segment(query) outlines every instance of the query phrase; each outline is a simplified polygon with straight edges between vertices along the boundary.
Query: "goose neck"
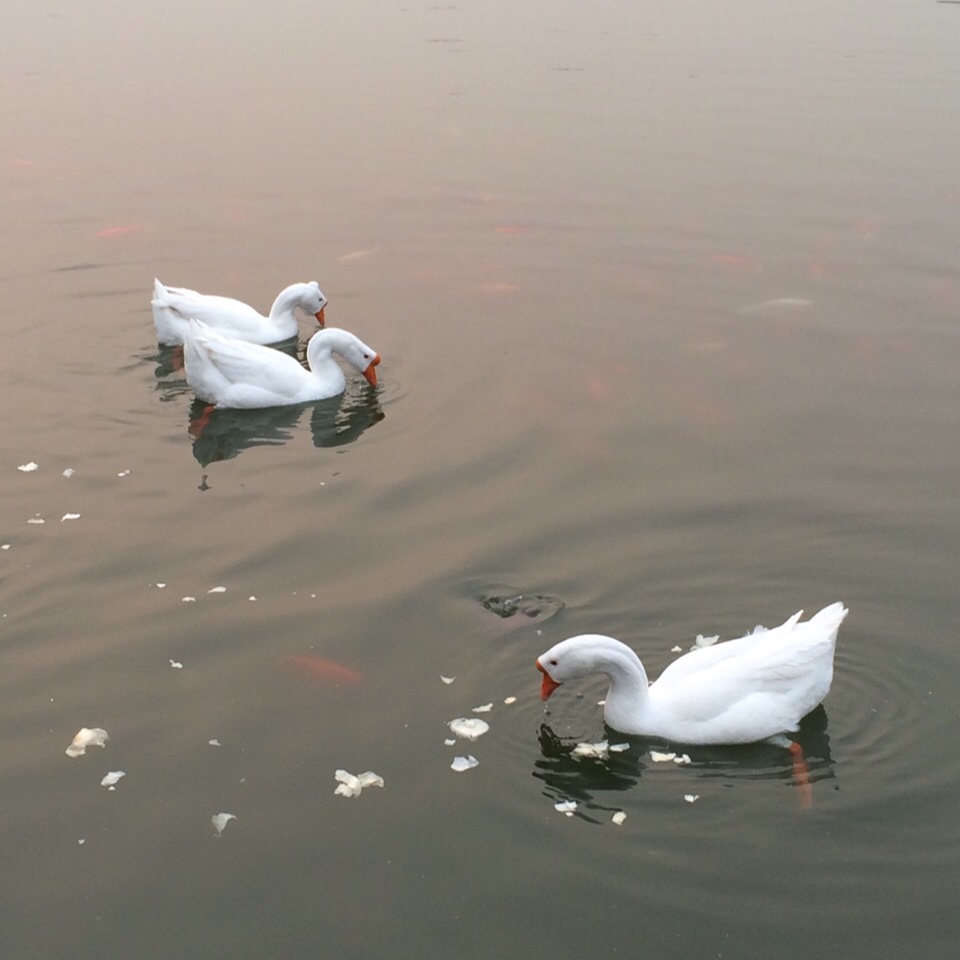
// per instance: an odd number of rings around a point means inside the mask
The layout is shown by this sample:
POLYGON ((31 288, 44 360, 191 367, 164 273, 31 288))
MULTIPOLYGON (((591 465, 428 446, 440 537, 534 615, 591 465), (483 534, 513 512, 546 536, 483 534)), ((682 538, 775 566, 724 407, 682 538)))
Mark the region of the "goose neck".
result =
POLYGON ((295 310, 302 299, 304 284, 292 284, 279 293, 270 310, 269 319, 275 321, 295 319, 295 310))
POLYGON ((605 672, 610 681, 605 704, 605 717, 609 725, 617 729, 628 731, 636 727, 639 717, 646 713, 650 705, 649 685, 647 675, 642 663, 633 651, 628 649, 620 656, 612 658, 605 672))

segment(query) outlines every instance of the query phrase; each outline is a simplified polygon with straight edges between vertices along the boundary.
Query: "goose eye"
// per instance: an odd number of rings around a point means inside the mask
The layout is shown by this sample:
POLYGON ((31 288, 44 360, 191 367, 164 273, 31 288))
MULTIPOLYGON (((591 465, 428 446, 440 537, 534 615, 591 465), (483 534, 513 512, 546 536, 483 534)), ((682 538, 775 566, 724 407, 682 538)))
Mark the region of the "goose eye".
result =
POLYGON ((552 659, 549 661, 551 665, 555 666, 558 665, 558 661, 556 659, 552 659))

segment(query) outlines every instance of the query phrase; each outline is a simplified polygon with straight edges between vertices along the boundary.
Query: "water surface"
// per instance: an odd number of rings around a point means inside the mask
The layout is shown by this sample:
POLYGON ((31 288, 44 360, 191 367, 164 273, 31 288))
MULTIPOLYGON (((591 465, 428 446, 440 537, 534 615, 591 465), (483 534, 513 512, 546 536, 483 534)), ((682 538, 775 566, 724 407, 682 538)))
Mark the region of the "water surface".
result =
POLYGON ((3 39, 2 257, 0 651, 4 957, 415 957, 566 956, 953 956, 959 764, 945 734, 954 724, 958 446, 958 10, 948 4, 700 3, 341 5, 116 7, 96 1, 11 11, 3 39), (831 694, 800 733, 812 766, 814 808, 801 810, 787 757, 774 747, 690 749, 690 765, 655 764, 643 739, 604 762, 571 759, 573 743, 605 737, 595 682, 540 704, 533 658, 563 636, 605 631, 635 646, 653 676, 701 632, 729 637, 838 600, 848 603, 831 694), (342 400, 284 411, 217 415, 200 441, 188 433, 194 398, 153 335, 148 300, 154 277, 267 306, 286 283, 317 278, 330 301, 327 322, 353 330, 384 356, 376 394, 357 378, 342 400), (449 747, 447 722, 489 702, 489 734, 449 747), (336 768, 381 773, 386 785, 349 800, 334 795, 336 768), (63 752, 80 726, 107 728, 109 744, 73 760, 63 752), (303 657, 322 658, 362 675, 355 685, 306 670, 303 657), (462 775, 448 767, 457 752, 481 761, 462 775), (236 815, 218 839, 209 817, 223 810, 236 815), (113 792, 98 784, 111 770, 127 772, 113 792), (578 800, 570 819, 553 806, 578 800))

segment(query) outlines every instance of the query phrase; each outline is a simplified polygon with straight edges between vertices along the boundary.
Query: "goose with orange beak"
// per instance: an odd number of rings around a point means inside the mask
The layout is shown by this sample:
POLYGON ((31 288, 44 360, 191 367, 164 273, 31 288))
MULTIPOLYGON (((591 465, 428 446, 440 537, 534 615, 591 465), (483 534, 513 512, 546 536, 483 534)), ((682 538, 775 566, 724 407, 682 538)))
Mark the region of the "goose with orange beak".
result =
POLYGON ((344 392, 346 385, 345 375, 334 354, 360 371, 371 386, 377 386, 376 366, 382 361, 379 354, 350 332, 335 328, 326 328, 315 333, 307 347, 306 357, 309 369, 305 369, 295 358, 272 348, 222 336, 198 320, 191 320, 184 348, 184 367, 187 381, 198 397, 217 408, 250 409, 305 403, 331 398, 344 392))
POLYGON ((542 674, 541 696, 545 701, 562 684, 599 673, 610 681, 603 710, 606 724, 623 733, 655 737, 682 744, 735 744, 755 742, 798 730, 800 720, 825 698, 832 684, 834 652, 838 631, 849 610, 840 602, 829 605, 805 622, 801 622, 802 610, 777 627, 768 630, 761 627, 741 638, 696 649, 672 662, 652 685, 636 652, 618 640, 603 635, 581 635, 561 641, 539 657, 535 664, 542 674))
POLYGON ((166 347, 184 344, 188 333, 190 319, 197 319, 222 335, 257 344, 274 344, 299 336, 299 325, 296 314, 297 310, 315 319, 322 329, 325 325, 325 308, 327 301, 316 281, 292 284, 280 292, 266 317, 262 315, 253 307, 234 298, 202 294, 188 288, 168 287, 155 279, 151 304, 158 342, 166 347))

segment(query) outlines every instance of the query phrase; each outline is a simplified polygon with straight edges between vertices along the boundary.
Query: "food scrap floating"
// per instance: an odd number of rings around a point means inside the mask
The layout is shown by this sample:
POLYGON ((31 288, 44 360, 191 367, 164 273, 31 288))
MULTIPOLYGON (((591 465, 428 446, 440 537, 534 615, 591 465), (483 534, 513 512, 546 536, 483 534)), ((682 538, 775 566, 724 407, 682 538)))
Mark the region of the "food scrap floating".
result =
POLYGON ((208 744, 212 746, 218 747, 222 746, 219 740, 215 738, 208 741, 208 744))
POLYGON ((39 469, 38 463, 32 461, 31 462, 21 465, 17 467, 18 470, 25 473, 29 472, 33 472, 39 469))
POLYGON ((719 639, 719 635, 711 636, 705 636, 699 633, 690 649, 691 651, 705 647, 711 646, 717 643, 719 639))
POLYGON ((121 478, 129 475, 131 471, 129 469, 125 469, 117 473, 117 476, 121 478))
POLYGON ((235 815, 229 813, 221 812, 211 817, 211 821, 216 831, 216 835, 219 837, 230 820, 237 819, 235 815))
POLYGON ((183 663, 170 658, 169 663, 172 669, 183 669, 183 663))
POLYGON ((682 647, 678 646, 680 645, 674 645, 676 646, 672 647, 670 652, 677 653, 683 652, 682 651, 682 647))
POLYGON ((490 712, 493 707, 493 703, 491 702, 489 703, 472 708, 472 713, 481 713, 490 712))
POLYGON ((88 728, 84 727, 79 730, 65 752, 68 756, 73 757, 84 755, 88 746, 95 746, 104 747, 106 742, 109 738, 107 731, 101 728, 88 728))
POLYGON ((694 803, 699 799, 699 795, 691 794, 684 794, 684 800, 689 803, 694 803))
POLYGON ((684 765, 692 763, 691 757, 687 754, 682 754, 673 758, 673 763, 680 765, 684 765))
POLYGON ((630 747, 630 743, 617 743, 609 746, 610 752, 623 752, 627 751, 630 747))
POLYGON ((45 520, 37 514, 32 518, 28 519, 26 522, 29 524, 44 524, 45 520))
POLYGON ((619 811, 614 813, 612 817, 612 822, 617 825, 622 825, 625 820, 627 815, 624 811, 619 811))
POLYGON ((182 602, 196 602, 196 598, 192 596, 185 596, 182 598, 182 602))
POLYGON ((159 582, 154 585, 159 589, 163 589, 168 585, 165 583, 159 583, 159 582))
POLYGON ((573 748, 572 755, 575 758, 591 758, 604 759, 608 757, 609 751, 609 744, 607 740, 595 743, 579 743, 573 748))
POLYGON ((65 513, 61 518, 61 522, 66 521, 76 520, 81 518, 81 513, 65 513))
POLYGON ((113 771, 104 776, 101 781, 100 785, 107 787, 111 790, 115 790, 115 785, 127 774, 123 771, 113 771))
POLYGON ((516 702, 517 698, 514 696, 508 696, 502 701, 506 705, 510 705, 516 702))
POLYGON ((450 766, 456 772, 462 772, 477 767, 479 762, 475 757, 470 755, 466 756, 455 756, 450 766))
POLYGON ((572 817, 578 805, 576 801, 570 800, 555 803, 554 808, 559 812, 564 813, 567 817, 572 817))
POLYGON ((471 740, 476 740, 490 729, 489 724, 479 718, 458 718, 449 722, 448 726, 455 735, 461 738, 471 740))
POLYGON ((208 594, 221 593, 226 593, 226 586, 217 586, 207 591, 208 594))
POLYGON ((73 468, 69 467, 64 469, 62 473, 63 476, 68 479, 75 475, 76 471, 73 468))
POLYGON ((653 762, 667 762, 675 759, 676 754, 672 752, 664 752, 650 751, 650 757, 653 762))
POLYGON ((358 797, 364 787, 375 786, 383 788, 384 784, 383 778, 372 771, 368 771, 358 775, 354 775, 343 769, 338 769, 335 773, 335 779, 339 782, 339 786, 335 789, 335 795, 340 795, 346 797, 358 797))
POLYGON ((448 677, 441 675, 440 678, 443 683, 447 685, 451 684, 455 681, 456 677, 448 677))

